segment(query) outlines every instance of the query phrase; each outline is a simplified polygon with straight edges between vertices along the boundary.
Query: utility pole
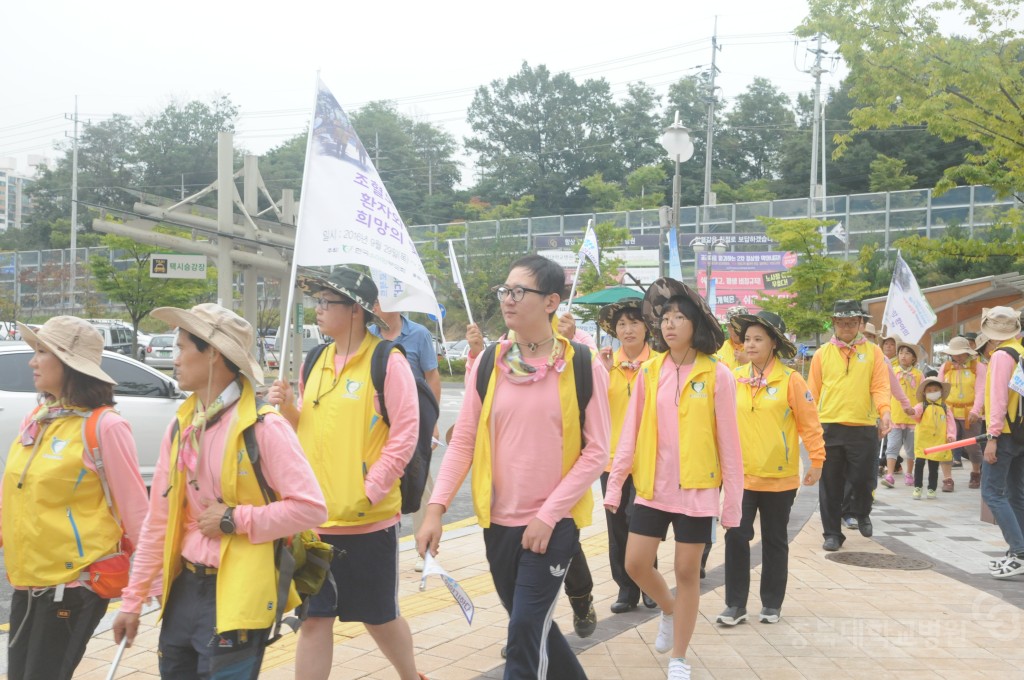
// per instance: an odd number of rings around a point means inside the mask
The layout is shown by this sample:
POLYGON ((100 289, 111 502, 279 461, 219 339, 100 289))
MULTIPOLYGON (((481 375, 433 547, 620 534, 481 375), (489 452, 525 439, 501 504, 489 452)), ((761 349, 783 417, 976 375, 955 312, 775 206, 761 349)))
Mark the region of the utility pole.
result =
POLYGON ((706 152, 704 182, 703 207, 711 204, 712 197, 711 190, 711 177, 714 123, 715 101, 715 79, 718 72, 716 61, 717 54, 721 49, 717 42, 717 16, 715 17, 714 32, 712 38, 712 56, 707 104, 707 111, 706 152))
POLYGON ((75 95, 75 105, 73 119, 73 143, 72 176, 70 232, 70 277, 68 289, 69 293, 70 311, 73 316, 75 309, 75 294, 77 243, 78 169, 78 106, 77 95, 75 95))
POLYGON ((817 192, 817 171, 819 136, 819 132, 821 121, 821 76, 823 72, 821 64, 823 54, 822 45, 822 36, 820 32, 817 36, 817 46, 813 52, 815 56, 815 62, 810 72, 815 79, 814 103, 812 127, 812 141, 810 183, 810 191, 811 209, 813 213, 817 192))

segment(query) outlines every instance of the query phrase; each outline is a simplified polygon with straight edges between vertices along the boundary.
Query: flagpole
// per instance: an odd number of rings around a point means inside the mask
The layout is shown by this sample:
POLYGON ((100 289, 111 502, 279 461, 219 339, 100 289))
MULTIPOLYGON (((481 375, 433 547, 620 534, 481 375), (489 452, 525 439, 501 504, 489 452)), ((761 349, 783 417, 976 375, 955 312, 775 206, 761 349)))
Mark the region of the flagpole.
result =
MULTIPOLYGON (((295 233, 295 243, 293 247, 293 256, 288 288, 288 300, 285 310, 285 315, 282 325, 282 343, 279 349, 279 379, 284 380, 289 363, 287 357, 288 341, 290 330, 292 307, 294 303, 298 261, 297 262, 298 245, 300 241, 300 230, 303 224, 303 214, 306 203, 300 196, 299 209, 295 233)), ((317 70, 316 74, 314 104, 307 134, 307 143, 303 174, 304 178, 308 177, 312 156, 313 133, 316 120, 317 105, 320 87, 320 71, 317 70)))
POLYGON ((571 289, 569 295, 567 312, 571 312, 572 303, 577 285, 578 277, 580 273, 584 257, 581 253, 578 258, 577 267, 573 279, 571 289))
POLYGON ((453 242, 449 239, 448 243, 449 249, 449 257, 456 284, 462 295, 468 318, 470 324, 474 324, 470 306, 465 288, 465 286, 454 250, 453 242))
POLYGON ((895 276, 896 265, 897 267, 900 256, 900 249, 897 252, 897 263, 894 265, 893 274, 890 279, 890 285, 885 297, 886 301, 883 309, 883 313, 880 330, 882 334, 880 339, 888 336, 888 332, 887 321, 890 297, 892 286, 892 282, 895 276))

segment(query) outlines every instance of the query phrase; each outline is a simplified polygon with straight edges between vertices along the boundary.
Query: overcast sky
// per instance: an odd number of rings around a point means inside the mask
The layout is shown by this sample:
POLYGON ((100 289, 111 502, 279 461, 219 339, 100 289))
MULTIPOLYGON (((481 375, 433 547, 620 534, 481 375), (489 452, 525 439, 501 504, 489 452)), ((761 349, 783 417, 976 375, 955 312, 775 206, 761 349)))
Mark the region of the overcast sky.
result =
MULTIPOLYGON (((716 3, 672 3, 608 4, 525 0, 512 3, 452 2, 315 2, 300 0, 279 3, 180 0, 170 3, 106 0, 90 3, 49 0, 20 1, 0 7, 5 65, 0 108, 0 159, 14 156, 23 172, 29 152, 54 156, 53 145, 72 130, 64 116, 72 112, 77 93, 81 118, 96 122, 117 112, 142 118, 157 112, 173 100, 208 99, 224 93, 242 110, 235 144, 260 154, 304 129, 312 104, 316 70, 348 111, 379 98, 396 101, 400 111, 449 129, 459 140, 469 132, 464 115, 475 88, 516 73, 525 59, 533 66, 544 64, 553 72, 568 71, 578 80, 606 77, 616 95, 625 94, 627 83, 642 80, 664 95, 670 83, 711 63, 710 39, 718 14, 720 97, 733 98, 756 76, 767 77, 791 97, 812 89, 813 79, 797 69, 809 67, 808 42, 795 47, 792 31, 806 13, 805 0, 722 0, 716 3)), ((825 75, 824 86, 838 84, 839 72, 825 75)))

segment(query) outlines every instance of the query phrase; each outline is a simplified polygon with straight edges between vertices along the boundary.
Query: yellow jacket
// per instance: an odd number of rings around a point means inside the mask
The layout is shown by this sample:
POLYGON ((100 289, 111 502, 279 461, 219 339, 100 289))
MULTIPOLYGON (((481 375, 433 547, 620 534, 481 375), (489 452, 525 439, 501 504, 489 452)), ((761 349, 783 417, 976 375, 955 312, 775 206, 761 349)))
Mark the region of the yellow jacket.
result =
MULTIPOLYGON (((1021 396, 1016 391, 1007 388, 1008 393, 1007 416, 1004 421, 1002 433, 1010 433, 1009 421, 1017 412, 1021 396)), ((986 375, 985 400, 985 408, 986 422, 991 422, 991 384, 992 372, 990 369, 986 375)), ((1020 338, 1011 338, 999 344, 998 348, 1008 347, 1017 351, 1019 356, 1024 356, 1024 347, 1020 338)))
MULTIPOLYGON (((721 470, 717 447, 717 426, 714 401, 717 358, 698 352, 686 384, 682 386, 677 410, 679 438, 678 444, 680 484, 682 488, 713 488, 721 486, 721 470)), ((658 386, 662 368, 668 354, 659 354, 641 366, 644 383, 644 404, 639 426, 632 472, 637 495, 646 499, 653 499, 658 447, 658 423, 657 404, 658 386)))
MULTIPOLYGON (((246 535, 233 534, 222 536, 220 542, 220 564, 216 581, 216 631, 266 629, 275 622, 278 581, 274 558, 274 541, 252 544, 246 535)), ((243 431, 257 420, 254 392, 248 379, 242 378, 243 387, 225 443, 221 466, 221 492, 224 503, 229 506, 245 505, 262 506, 265 502, 244 444, 243 431)), ((167 604, 172 584, 182 569, 181 552, 186 518, 185 475, 177 468, 181 433, 190 425, 198 397, 193 393, 178 410, 178 432, 171 444, 169 459, 168 515, 163 554, 163 602, 167 604)), ((301 602, 292 586, 285 610, 293 609, 301 602)), ((275 409, 267 404, 260 411, 260 415, 279 417, 275 409)))
MULTIPOLYGON (((799 474, 799 436, 796 418, 789 405, 789 381, 794 372, 775 359, 771 371, 766 378, 768 384, 753 391, 747 384, 739 384, 737 391, 737 419, 742 449, 745 475, 773 478, 789 477, 799 474)), ((734 370, 734 375, 738 380, 748 378, 750 373, 749 363, 734 370)))
MULTIPOLYGON (((609 373, 609 402, 611 422, 611 444, 608 471, 610 469, 621 434, 632 391, 635 386, 640 370, 629 371, 621 366, 621 362, 628 360, 621 348, 614 354, 614 364, 609 373)), ((638 359, 642 363, 655 354, 646 344, 638 359)))

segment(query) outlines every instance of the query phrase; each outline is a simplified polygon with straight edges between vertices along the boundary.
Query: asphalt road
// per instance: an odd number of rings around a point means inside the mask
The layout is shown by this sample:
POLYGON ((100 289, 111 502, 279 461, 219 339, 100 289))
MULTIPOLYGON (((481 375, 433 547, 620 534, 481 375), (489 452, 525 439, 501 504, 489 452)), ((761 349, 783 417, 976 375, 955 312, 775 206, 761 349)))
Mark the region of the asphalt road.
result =
MULTIPOLYGON (((464 391, 461 381, 460 382, 443 383, 439 427, 442 436, 455 421, 460 407, 464 391)), ((467 517, 473 514, 472 505, 468 484, 464 484, 445 517, 445 522, 453 522, 467 517)), ((9 624, 12 588, 7 578, 3 563, 3 551, 0 549, 0 624, 9 624)), ((444 446, 439 446, 434 452, 431 463, 431 468, 435 476, 443 458, 444 446)), ((407 516, 402 519, 401 536, 412 534, 412 518, 407 516)), ((4 652, 6 649, 6 640, 4 639, 4 652)))

